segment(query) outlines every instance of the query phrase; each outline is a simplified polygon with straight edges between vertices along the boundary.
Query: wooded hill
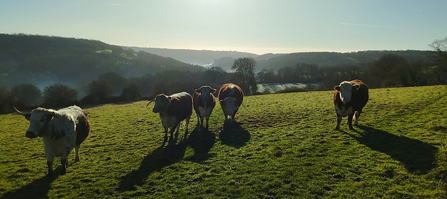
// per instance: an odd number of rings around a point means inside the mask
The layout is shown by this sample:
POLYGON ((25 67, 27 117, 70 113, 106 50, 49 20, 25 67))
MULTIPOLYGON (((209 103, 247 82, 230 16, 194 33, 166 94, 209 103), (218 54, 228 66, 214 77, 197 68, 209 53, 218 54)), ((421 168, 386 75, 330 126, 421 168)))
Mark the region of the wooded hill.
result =
MULTIPOLYGON (((364 51, 343 53, 335 52, 305 52, 285 54, 266 54, 255 57, 254 58, 257 63, 256 71, 260 71, 264 69, 277 71, 278 70, 285 67, 293 67, 300 63, 313 64, 323 67, 340 66, 349 66, 358 65, 365 66, 373 62, 383 56, 390 53, 400 56, 411 62, 420 60, 426 63, 432 62, 433 53, 429 51, 405 50, 407 51, 364 51)), ((212 66, 217 66, 227 71, 230 70, 235 58, 231 57, 225 57, 215 60, 212 66)))
POLYGON ((396 55, 401 56, 410 62, 420 60, 426 63, 430 62, 433 55, 431 51, 405 50, 407 51, 364 51, 344 53, 332 52, 317 52, 295 53, 281 55, 279 56, 261 60, 257 59, 258 66, 258 70, 267 69, 271 69, 275 70, 279 69, 283 67, 291 67, 296 66, 297 63, 315 64, 321 67, 336 66, 341 66, 364 65, 369 64, 373 62, 383 56, 387 54, 392 53, 396 55))
POLYGON ((264 69, 275 71, 284 67, 292 67, 299 63, 314 64, 321 67, 340 66, 365 65, 370 64, 384 55, 391 53, 403 57, 409 62, 422 61, 425 63, 429 63, 433 61, 432 59, 433 53, 430 51, 410 50, 390 51, 365 51, 341 53, 339 52, 304 52, 284 54, 275 54, 271 53, 260 55, 249 53, 230 51, 191 50, 185 49, 172 49, 154 48, 132 47, 123 47, 126 49, 132 49, 136 51, 143 51, 162 56, 169 57, 179 60, 186 63, 203 65, 204 66, 210 66, 219 67, 226 71, 230 71, 235 59, 246 57, 254 58, 257 63, 256 71, 260 71, 264 69))
POLYGON ((189 71, 194 72, 205 71, 203 67, 189 64, 173 59, 152 54, 142 51, 138 52, 128 49, 126 50, 119 46, 110 45, 99 41, 82 39, 18 34, 12 35, 0 34, 0 85, 10 87, 19 84, 28 83, 33 84, 39 87, 43 87, 55 83, 62 83, 71 85, 78 84, 87 84, 103 73, 112 71, 120 74, 124 77, 132 77, 136 76, 140 77, 146 73, 154 74, 160 71, 167 70, 189 71))

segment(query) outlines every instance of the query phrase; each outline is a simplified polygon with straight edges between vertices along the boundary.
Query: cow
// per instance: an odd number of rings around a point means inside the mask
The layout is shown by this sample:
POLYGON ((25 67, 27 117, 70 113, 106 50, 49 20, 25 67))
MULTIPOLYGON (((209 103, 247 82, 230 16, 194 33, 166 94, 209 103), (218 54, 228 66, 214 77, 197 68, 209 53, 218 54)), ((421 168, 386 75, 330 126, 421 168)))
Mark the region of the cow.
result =
POLYGON ((194 110, 195 110, 198 122, 197 125, 201 128, 203 127, 203 123, 204 117, 206 120, 206 129, 208 129, 209 123, 209 118, 214 108, 216 103, 216 98, 215 100, 214 94, 217 90, 208 86, 203 86, 197 89, 194 89, 193 98, 194 110))
POLYGON ((219 102, 222 108, 224 115, 225 119, 224 123, 228 121, 228 117, 231 117, 232 120, 235 121, 235 116, 237 112, 243 101, 244 94, 242 90, 238 85, 231 83, 226 83, 221 86, 219 90, 218 96, 219 102))
POLYGON ((188 128, 190 117, 192 113, 192 99, 191 95, 185 92, 181 92, 168 96, 164 94, 159 94, 152 100, 148 103, 146 107, 151 103, 155 101, 155 104, 153 110, 154 113, 159 113, 160 118, 165 132, 164 142, 168 141, 167 140, 168 129, 170 128, 170 134, 172 139, 173 133, 177 128, 177 136, 179 132, 180 124, 184 119, 186 121, 186 125, 185 138, 188 132, 188 128))
POLYGON ((349 125, 349 129, 353 129, 352 121, 354 118, 354 125, 358 125, 358 121, 363 108, 366 104, 369 98, 368 88, 366 84, 365 84, 360 80, 356 79, 351 81, 344 81, 334 87, 335 93, 334 91, 333 100, 334 106, 337 118, 337 124, 335 129, 339 131, 342 117, 348 116, 347 123, 349 125))
POLYGON ((26 137, 31 138, 42 137, 43 139, 45 154, 47 160, 48 170, 48 175, 50 176, 54 175, 53 164, 54 157, 61 157, 60 160, 62 167, 61 175, 66 174, 66 168, 68 164, 68 156, 72 149, 75 148, 75 162, 80 161, 79 154, 80 144, 89 136, 90 130, 90 124, 88 118, 88 114, 79 107, 77 106, 70 106, 58 110, 48 109, 39 107, 29 112, 21 112, 14 107, 17 113, 24 115, 26 119, 30 121, 29 127, 25 134, 26 137))

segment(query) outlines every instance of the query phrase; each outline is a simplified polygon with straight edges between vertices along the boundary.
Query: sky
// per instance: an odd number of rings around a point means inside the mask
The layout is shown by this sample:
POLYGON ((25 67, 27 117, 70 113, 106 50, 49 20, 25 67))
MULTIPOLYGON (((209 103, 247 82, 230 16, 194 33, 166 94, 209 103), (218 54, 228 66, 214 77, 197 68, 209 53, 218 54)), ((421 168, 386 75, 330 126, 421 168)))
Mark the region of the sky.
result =
POLYGON ((368 50, 430 50, 429 44, 435 40, 447 37, 447 0, 265 0, 96 0, 47 0, 43 1, 33 0, 5 0, 0 2, 0 33, 9 34, 21 33, 35 35, 44 35, 97 40, 114 45, 182 49, 238 51, 258 54, 273 53, 316 52, 348 52, 368 50))

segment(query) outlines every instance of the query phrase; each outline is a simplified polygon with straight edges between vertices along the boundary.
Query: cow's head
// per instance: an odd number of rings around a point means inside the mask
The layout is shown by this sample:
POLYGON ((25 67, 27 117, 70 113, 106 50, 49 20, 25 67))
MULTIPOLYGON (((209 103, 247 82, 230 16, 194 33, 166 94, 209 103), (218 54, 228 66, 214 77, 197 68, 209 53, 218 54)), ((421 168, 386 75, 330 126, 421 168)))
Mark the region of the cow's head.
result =
POLYGON ((16 111, 20 114, 24 115, 26 119, 30 121, 30 125, 25 135, 26 137, 31 138, 42 137, 47 129, 49 124, 53 119, 56 114, 55 110, 42 108, 38 108, 36 109, 35 109, 31 112, 27 113, 21 112, 20 111, 16 109, 16 111))
POLYGON ((156 113, 162 112, 166 110, 171 102, 172 97, 168 96, 164 94, 159 94, 151 101, 155 101, 155 106, 154 104, 153 112, 156 113))
POLYGON ((232 97, 227 97, 219 101, 224 111, 225 116, 233 116, 233 115, 238 109, 240 105, 237 101, 236 98, 232 97))
POLYGON ((352 92, 354 92, 358 90, 359 86, 358 84, 352 84, 348 81, 344 81, 340 83, 340 85, 335 86, 334 89, 338 91, 342 102, 345 104, 351 101, 352 92))
POLYGON ((195 92, 198 94, 200 94, 200 96, 204 101, 209 99, 213 97, 212 94, 216 94, 214 93, 218 90, 212 88, 209 86, 203 86, 197 89, 194 89, 194 93, 195 92))

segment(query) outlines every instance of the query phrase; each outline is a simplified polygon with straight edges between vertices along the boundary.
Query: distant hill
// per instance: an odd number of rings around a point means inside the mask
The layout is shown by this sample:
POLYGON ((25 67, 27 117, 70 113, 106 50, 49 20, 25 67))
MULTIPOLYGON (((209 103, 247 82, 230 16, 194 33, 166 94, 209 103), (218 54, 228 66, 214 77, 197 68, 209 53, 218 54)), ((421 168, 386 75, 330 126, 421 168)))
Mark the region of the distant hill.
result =
POLYGON ((30 83, 42 88, 48 85, 56 83, 61 83, 70 85, 79 84, 87 84, 103 73, 112 71, 120 74, 124 77, 136 77, 149 73, 153 74, 162 70, 173 70, 197 72, 206 70, 203 67, 189 64, 173 59, 141 51, 137 52, 117 46, 107 44, 100 41, 81 39, 18 34, 12 35, 0 34, 0 86, 10 87, 19 84, 30 83))
MULTIPOLYGON (((411 62, 418 60, 421 60, 425 62, 431 62, 433 53, 430 51, 425 51, 407 50, 405 51, 364 51, 344 53, 332 52, 306 52, 283 54, 273 54, 271 53, 253 57, 257 63, 256 70, 260 71, 264 69, 277 71, 275 70, 285 67, 292 67, 299 63, 314 64, 318 65, 322 67, 337 66, 366 65, 376 60, 385 54, 392 53, 403 57, 411 62)), ((226 71, 231 70, 233 63, 236 58, 232 57, 223 57, 219 59, 216 59, 212 65, 220 67, 226 71)))
POLYGON ((433 53, 429 51, 405 50, 407 51, 364 51, 344 53, 332 52, 313 52, 293 53, 280 55, 271 57, 267 59, 262 59, 254 58, 257 62, 257 70, 268 69, 276 70, 285 67, 293 67, 298 63, 315 64, 321 67, 334 66, 342 66, 361 65, 365 65, 371 63, 386 54, 391 53, 401 56, 411 62, 419 60, 430 63, 432 60, 433 53))
POLYGON ((174 59, 179 60, 186 63, 199 65, 204 66, 210 65, 217 59, 225 57, 239 58, 244 57, 256 57, 260 55, 251 53, 232 51, 223 51, 201 50, 177 49, 154 48, 134 47, 122 47, 126 49, 131 49, 137 52, 142 51, 166 57, 170 57, 174 59))
POLYGON ((226 71, 230 71, 235 59, 243 57, 249 57, 254 58, 257 63, 256 70, 268 69, 277 70, 284 67, 293 67, 298 63, 315 64, 322 67, 335 66, 367 65, 371 63, 386 54, 391 53, 401 56, 411 62, 418 60, 421 60, 425 62, 432 62, 432 51, 405 50, 399 51, 364 51, 343 53, 337 52, 304 52, 284 54, 276 54, 270 53, 262 55, 232 51, 219 51, 197 50, 187 50, 169 49, 151 48, 129 47, 123 47, 137 51, 142 51, 151 53, 166 57, 171 57, 186 63, 193 63, 208 67, 212 66, 219 67, 226 71))

